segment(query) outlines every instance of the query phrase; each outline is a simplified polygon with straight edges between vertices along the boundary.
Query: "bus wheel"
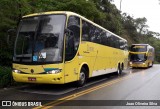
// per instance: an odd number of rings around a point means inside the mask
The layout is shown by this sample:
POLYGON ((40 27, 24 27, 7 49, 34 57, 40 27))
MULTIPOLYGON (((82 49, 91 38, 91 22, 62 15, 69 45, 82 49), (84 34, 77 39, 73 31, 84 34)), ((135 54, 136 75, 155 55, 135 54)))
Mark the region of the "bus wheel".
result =
POLYGON ((121 75, 122 71, 122 69, 119 63, 118 68, 116 74, 119 75, 121 75))
POLYGON ((147 68, 151 67, 150 66, 149 62, 147 68))
POLYGON ((77 84, 79 87, 83 86, 86 82, 87 78, 86 73, 86 71, 83 67, 80 72, 79 79, 77 82, 77 84))
POLYGON ((153 62, 151 62, 151 67, 153 67, 153 62))

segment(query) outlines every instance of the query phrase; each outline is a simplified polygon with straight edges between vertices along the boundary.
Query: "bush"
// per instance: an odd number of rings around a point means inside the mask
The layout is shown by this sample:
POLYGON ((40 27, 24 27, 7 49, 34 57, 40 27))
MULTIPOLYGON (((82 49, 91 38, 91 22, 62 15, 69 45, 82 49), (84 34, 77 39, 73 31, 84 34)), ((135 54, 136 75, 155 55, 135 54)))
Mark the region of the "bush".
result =
POLYGON ((12 73, 12 71, 10 67, 4 67, 0 66, 0 86, 1 88, 4 87, 8 86, 13 84, 12 73))

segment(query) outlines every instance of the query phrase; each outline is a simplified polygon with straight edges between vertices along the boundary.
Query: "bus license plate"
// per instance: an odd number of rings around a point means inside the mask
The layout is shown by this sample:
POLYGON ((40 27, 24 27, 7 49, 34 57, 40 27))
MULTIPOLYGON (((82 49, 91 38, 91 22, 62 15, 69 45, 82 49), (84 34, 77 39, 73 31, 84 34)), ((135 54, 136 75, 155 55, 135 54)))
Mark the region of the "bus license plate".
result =
POLYGON ((34 77, 28 77, 28 81, 36 81, 36 78, 34 77))

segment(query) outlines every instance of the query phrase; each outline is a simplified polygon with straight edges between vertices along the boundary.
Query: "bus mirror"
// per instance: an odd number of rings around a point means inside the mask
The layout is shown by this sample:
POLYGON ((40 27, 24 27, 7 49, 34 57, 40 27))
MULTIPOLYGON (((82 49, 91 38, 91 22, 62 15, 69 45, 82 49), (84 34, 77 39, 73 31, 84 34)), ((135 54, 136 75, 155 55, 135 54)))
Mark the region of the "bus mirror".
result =
POLYGON ((69 36, 69 29, 65 29, 65 32, 66 36, 69 36))
POLYGON ((73 33, 70 29, 65 29, 65 32, 66 36, 70 37, 71 35, 72 37, 73 33))
POLYGON ((8 45, 10 41, 14 36, 15 38, 16 33, 16 29, 9 29, 7 32, 7 43, 8 45))
POLYGON ((146 52, 144 57, 146 58, 144 59, 147 59, 148 55, 146 52))
POLYGON ((129 46, 128 45, 128 50, 131 51, 131 47, 129 46))

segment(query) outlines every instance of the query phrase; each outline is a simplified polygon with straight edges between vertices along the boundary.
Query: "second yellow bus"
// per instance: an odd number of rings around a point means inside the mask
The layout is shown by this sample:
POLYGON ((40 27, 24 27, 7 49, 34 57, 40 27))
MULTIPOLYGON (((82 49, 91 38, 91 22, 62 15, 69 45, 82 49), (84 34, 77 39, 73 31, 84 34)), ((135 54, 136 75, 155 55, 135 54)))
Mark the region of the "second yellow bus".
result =
POLYGON ((134 68, 135 67, 142 67, 147 68, 151 66, 151 67, 153 66, 154 58, 154 52, 155 52, 153 47, 151 45, 147 44, 132 44, 131 46, 129 56, 130 54, 130 66, 134 68))

